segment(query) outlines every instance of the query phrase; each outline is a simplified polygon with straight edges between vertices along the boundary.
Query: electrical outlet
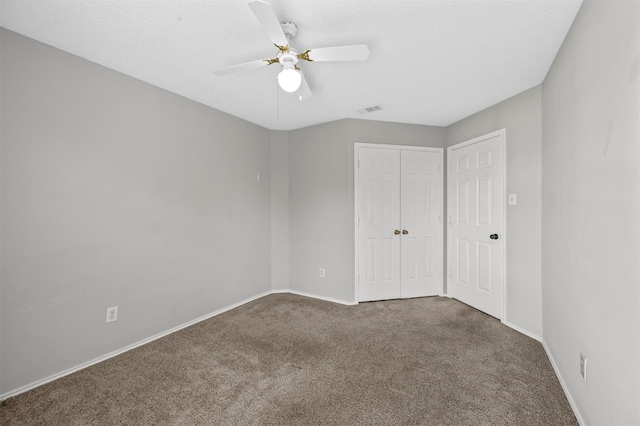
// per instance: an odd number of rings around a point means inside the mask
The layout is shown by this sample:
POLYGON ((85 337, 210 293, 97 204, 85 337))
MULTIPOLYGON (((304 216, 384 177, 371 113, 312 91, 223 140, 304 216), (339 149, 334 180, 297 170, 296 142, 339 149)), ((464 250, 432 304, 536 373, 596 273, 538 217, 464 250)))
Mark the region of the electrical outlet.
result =
POLYGON ((107 308, 106 317, 106 323, 117 321, 118 315, 118 306, 113 306, 115 307, 111 307, 107 308))
POLYGON ((582 353, 580 353, 580 373, 583 378, 584 381, 587 381, 587 361, 586 356, 582 353))
POLYGON ((319 271, 319 277, 324 278, 325 278, 325 270, 324 268, 320 268, 319 271))

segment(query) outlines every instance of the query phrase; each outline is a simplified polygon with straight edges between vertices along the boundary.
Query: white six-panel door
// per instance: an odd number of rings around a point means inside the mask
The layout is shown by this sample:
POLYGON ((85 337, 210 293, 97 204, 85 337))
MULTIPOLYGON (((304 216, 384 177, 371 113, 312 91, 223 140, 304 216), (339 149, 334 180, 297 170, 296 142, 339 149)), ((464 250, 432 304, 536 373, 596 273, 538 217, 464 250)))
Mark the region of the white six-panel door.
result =
POLYGON ((442 168, 442 155, 438 152, 412 151, 402 150, 401 155, 401 251, 401 298, 419 297, 442 294, 442 276, 443 252, 442 241, 442 193, 443 189, 442 168))
POLYGON ((504 230, 503 226, 504 216, 503 151, 504 131, 499 131, 448 148, 448 209, 449 223, 448 242, 449 295, 494 317, 502 319, 504 230))
POLYGON ((443 281, 442 207, 442 150, 436 149, 385 146, 381 148, 357 146, 357 254, 358 268, 357 275, 358 301, 364 301, 427 296, 441 294, 443 281))
POLYGON ((400 168, 400 150, 361 148, 359 152, 358 173, 359 177, 358 193, 359 251, 359 301, 379 300, 400 298, 400 168))

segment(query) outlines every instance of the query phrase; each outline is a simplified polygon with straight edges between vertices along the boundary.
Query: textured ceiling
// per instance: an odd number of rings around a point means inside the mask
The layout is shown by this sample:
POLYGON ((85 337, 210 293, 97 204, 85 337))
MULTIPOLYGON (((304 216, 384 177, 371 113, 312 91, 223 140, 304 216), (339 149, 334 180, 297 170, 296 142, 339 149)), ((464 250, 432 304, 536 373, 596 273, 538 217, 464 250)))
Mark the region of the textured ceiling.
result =
POLYGON ((367 43, 371 51, 368 61, 302 63, 302 69, 314 95, 303 102, 277 88, 277 65, 223 77, 215 76, 213 70, 244 62, 276 56, 277 51, 244 0, 145 0, 1 0, 0 24, 6 28, 204 104, 271 129, 289 130, 346 118, 356 118, 442 126, 450 124, 542 82, 581 4, 578 0, 271 0, 279 19, 295 21, 300 31, 291 44, 300 51, 308 48, 367 43), (376 104, 381 104, 384 110, 362 115, 358 110, 376 104))

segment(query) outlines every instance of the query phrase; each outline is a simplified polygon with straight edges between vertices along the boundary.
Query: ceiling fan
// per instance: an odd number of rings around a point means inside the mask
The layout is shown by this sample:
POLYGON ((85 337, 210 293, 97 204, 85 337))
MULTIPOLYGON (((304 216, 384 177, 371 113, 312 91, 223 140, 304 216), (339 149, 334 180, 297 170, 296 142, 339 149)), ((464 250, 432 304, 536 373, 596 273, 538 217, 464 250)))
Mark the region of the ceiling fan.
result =
POLYGON ((237 65, 217 70, 214 74, 222 76, 237 72, 279 63, 282 69, 278 75, 279 86, 285 91, 291 93, 295 92, 299 100, 307 99, 312 95, 301 70, 297 64, 302 60, 310 62, 319 61, 345 61, 366 60, 369 55, 369 49, 366 44, 319 48, 306 50, 300 53, 290 45, 291 40, 295 37, 298 31, 296 24, 289 21, 279 21, 270 3, 262 0, 249 1, 249 6, 261 24, 270 39, 279 50, 275 58, 258 60, 237 65))

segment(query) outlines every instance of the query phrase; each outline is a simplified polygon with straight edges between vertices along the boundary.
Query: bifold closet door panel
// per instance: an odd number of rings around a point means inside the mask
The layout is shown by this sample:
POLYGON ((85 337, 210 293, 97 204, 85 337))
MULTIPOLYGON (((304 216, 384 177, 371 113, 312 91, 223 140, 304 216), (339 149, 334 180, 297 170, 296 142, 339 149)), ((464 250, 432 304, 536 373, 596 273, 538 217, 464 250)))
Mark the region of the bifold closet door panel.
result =
POLYGON ((359 301, 395 299, 400 297, 400 235, 396 233, 400 226, 400 151, 384 149, 367 149, 359 149, 359 214, 358 219, 359 225, 359 301))
POLYGON ((401 297, 405 298, 438 295, 442 290, 443 244, 442 239, 442 196, 443 190, 442 167, 442 157, 440 153, 424 151, 401 151, 401 158, 401 250, 401 297))

